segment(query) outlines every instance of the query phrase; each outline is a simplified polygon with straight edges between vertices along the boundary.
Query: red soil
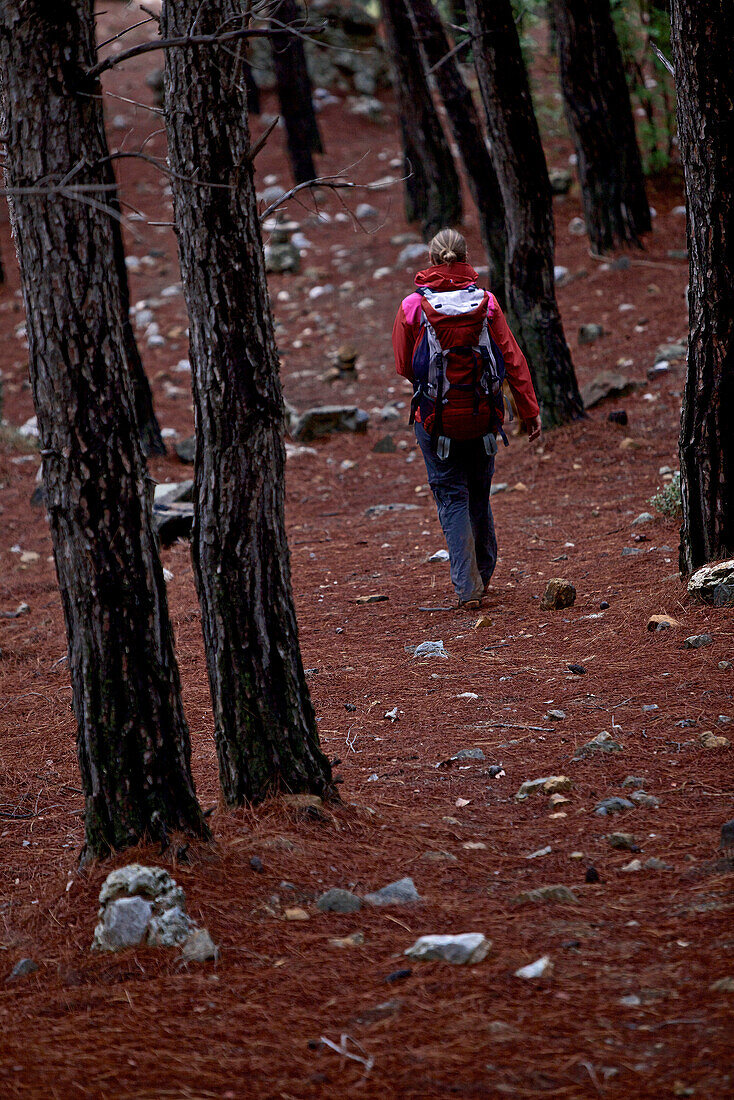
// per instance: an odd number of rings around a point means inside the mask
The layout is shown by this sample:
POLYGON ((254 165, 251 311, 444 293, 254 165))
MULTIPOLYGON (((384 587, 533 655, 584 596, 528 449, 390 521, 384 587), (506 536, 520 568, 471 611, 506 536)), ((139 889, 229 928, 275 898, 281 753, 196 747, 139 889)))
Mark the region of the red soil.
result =
MULTIPOLYGON (((666 253, 685 246, 681 187, 651 184, 655 231, 625 272, 601 266, 566 226, 581 210, 577 192, 557 203, 557 262, 584 274, 558 292, 581 383, 620 360, 643 388, 531 448, 520 437, 500 456, 497 480, 526 486, 494 497, 501 552, 489 629, 474 631, 475 614, 419 611, 452 602, 447 567, 425 561, 443 543, 419 455, 404 420, 384 425, 375 417, 366 436, 333 436, 288 463, 288 523, 302 646, 325 749, 338 758, 344 803, 320 821, 302 819, 277 801, 254 810, 229 811, 220 804, 210 708, 188 545, 164 550, 199 796, 212 812, 213 844, 191 845, 186 863, 143 847, 81 873, 76 868, 83 830, 62 616, 43 511, 29 506, 37 465, 7 443, 0 446, 0 607, 29 603, 30 614, 1 622, 0 945, 5 973, 24 955, 40 963, 36 974, 0 989, 0 1091, 4 1097, 225 1097, 734 1096, 731 1069, 732 993, 711 990, 715 979, 734 975, 732 874, 715 867, 720 824, 732 815, 732 750, 706 751, 697 740, 723 714, 733 714, 731 658, 732 614, 691 605, 677 576, 677 526, 670 520, 629 527, 660 483, 659 466, 674 466, 683 367, 644 385, 658 343, 684 337, 686 266, 666 253), (182 969, 175 952, 147 949, 107 958, 89 953, 101 883, 112 868, 134 860, 166 866, 186 888, 190 910, 222 948, 219 963, 182 969), (396 985, 385 981, 419 933, 482 931, 494 942, 489 958, 473 968, 423 962, 396 985), (412 875, 424 901, 413 907, 321 915, 311 901, 330 885, 364 891, 412 875), (625 775, 640 775, 661 805, 605 820, 592 813, 598 798, 619 794, 625 775), (522 780, 561 772, 575 780, 568 802, 554 818, 543 794, 518 805, 513 798, 522 780), (633 855, 611 849, 604 835, 618 828, 635 833, 644 852, 672 865, 669 871, 622 872, 633 855), (571 764, 574 748, 612 724, 625 752, 610 759, 571 764), (579 590, 572 610, 543 613, 537 601, 549 577, 565 575, 579 590), (518 892, 555 882, 573 888, 579 904, 514 905, 518 892), (344 1033, 374 1062, 371 1071, 318 1042, 344 1033), (554 959, 553 977, 530 983, 514 977, 515 969, 547 953, 554 959), (441 638, 450 659, 414 661, 404 647, 441 638), (482 747, 487 762, 436 770, 435 765, 465 747, 482 747), (578 324, 599 321, 609 333, 591 347, 576 347, 578 324), (659 635, 646 632, 647 617, 659 611, 676 616, 681 627, 659 635), (419 504, 419 510, 366 517, 367 506, 388 502, 419 504), (711 648, 685 652, 682 638, 707 630, 715 636, 711 648), (376 455, 371 447, 388 431, 408 449, 376 455), (620 557, 636 530, 648 536, 638 556, 620 557), (364 945, 336 948, 330 940, 363 930, 364 945), (606 422, 613 406, 629 411, 628 429, 606 422), (281 919, 289 903, 308 910, 308 922, 281 919), (390 600, 360 607, 355 598, 377 590, 390 600), (423 855, 441 850, 456 860, 431 863, 423 855), (568 715, 556 725, 544 716, 551 706, 568 715), (506 774, 490 780, 484 770, 496 762, 506 774), (24 564, 12 546, 41 555, 24 564), (548 844, 551 854, 528 861, 526 855, 548 844), (251 856, 261 856, 264 875, 250 869, 251 856), (568 673, 568 662, 586 666, 583 677, 568 673), (584 883, 591 864, 602 881, 584 883), (398 722, 382 717, 397 705, 398 722)), ((354 400, 367 410, 407 395, 392 369, 389 334, 398 299, 411 287, 409 270, 375 282, 373 270, 396 263, 390 236, 405 231, 399 188, 363 195, 382 211, 378 229, 313 222, 309 200, 289 205, 312 243, 302 276, 272 278, 277 317, 286 397, 297 406, 354 400), (361 351, 357 383, 322 383, 330 352, 347 339, 361 351), (311 285, 356 285, 309 303, 311 285), (362 312, 355 303, 368 294, 376 304, 362 312)), ((325 174, 359 161, 358 178, 379 179, 399 150, 394 110, 388 98, 386 126, 363 122, 330 105, 320 115, 329 151, 320 163, 325 174)), ((188 378, 171 370, 186 353, 184 302, 177 296, 156 312, 167 345, 144 351, 162 425, 188 435, 193 427, 188 378)), ((1 297, 6 419, 17 425, 32 415, 17 274, 5 217, 1 248, 8 278, 1 297)), ((127 239, 129 254, 162 253, 131 277, 133 301, 155 295, 179 278, 172 230, 137 222, 127 239)), ((137 160, 119 164, 124 197, 151 221, 170 221, 164 177, 137 160)), ((130 129, 110 131, 111 143, 134 151, 161 122, 148 112, 108 99, 109 117, 124 113, 130 129)), ((148 56, 107 74, 108 90, 148 102, 148 56)), ((289 180, 280 134, 258 155, 258 176, 289 180)), ((155 478, 177 480, 190 473, 173 457, 151 462, 155 478)), ((104 36, 137 16, 116 3, 100 21, 104 36)), ((568 142, 553 141, 548 162, 565 164, 568 142)), ((475 258, 481 254, 471 208, 466 227, 475 258)), ((164 153, 161 135, 145 151, 164 153)))

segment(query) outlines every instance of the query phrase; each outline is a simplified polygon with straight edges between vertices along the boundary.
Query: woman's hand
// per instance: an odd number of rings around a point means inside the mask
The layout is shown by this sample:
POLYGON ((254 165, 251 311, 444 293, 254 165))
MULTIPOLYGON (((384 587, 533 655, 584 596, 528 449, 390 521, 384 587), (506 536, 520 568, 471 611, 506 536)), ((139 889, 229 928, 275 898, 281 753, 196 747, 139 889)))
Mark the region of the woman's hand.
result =
POLYGON ((540 415, 523 420, 523 426, 528 435, 529 442, 531 443, 537 440, 540 436, 542 428, 540 415))

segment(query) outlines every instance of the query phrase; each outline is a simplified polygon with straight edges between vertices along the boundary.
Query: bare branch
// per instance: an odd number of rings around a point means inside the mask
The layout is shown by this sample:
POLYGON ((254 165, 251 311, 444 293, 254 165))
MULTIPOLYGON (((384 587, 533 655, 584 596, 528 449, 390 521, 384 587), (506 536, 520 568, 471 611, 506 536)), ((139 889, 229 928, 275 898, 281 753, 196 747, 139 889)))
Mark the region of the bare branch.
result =
POLYGON ((140 10, 150 16, 156 23, 160 24, 160 15, 155 12, 144 5, 145 4, 140 3, 139 6, 140 10))
POLYGON ((249 160, 252 164, 256 157, 266 143, 268 139, 280 120, 280 116, 276 116, 256 142, 251 147, 249 151, 249 160))
POLYGON ((432 67, 427 70, 427 75, 431 75, 439 69, 466 46, 475 40, 475 36, 468 36, 456 45, 438 61, 432 67))
POLYGON ((97 49, 99 50, 117 40, 132 31, 153 21, 152 17, 150 17, 124 28, 123 30, 104 41, 98 44, 97 49))
MULTIPOLYGON (((284 24, 278 26, 277 30, 269 28, 241 28, 236 30, 197 35, 187 35, 174 38, 153 40, 132 47, 116 55, 110 56, 89 69, 86 74, 88 79, 96 79, 103 73, 124 62, 142 54, 171 48, 218 45, 224 42, 248 38, 264 37, 271 38, 275 35, 287 34, 300 36, 300 32, 284 24)), ((325 22, 321 28, 314 28, 313 34, 318 33, 326 27, 325 22)))

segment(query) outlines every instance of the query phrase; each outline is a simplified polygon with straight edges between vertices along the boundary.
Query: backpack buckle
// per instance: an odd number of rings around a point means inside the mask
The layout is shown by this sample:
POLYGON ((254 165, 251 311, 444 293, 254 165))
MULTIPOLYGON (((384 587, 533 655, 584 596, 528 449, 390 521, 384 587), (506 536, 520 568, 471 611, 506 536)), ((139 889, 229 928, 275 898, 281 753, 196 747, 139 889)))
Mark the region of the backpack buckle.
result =
POLYGON ((444 460, 448 459, 450 452, 450 448, 451 440, 447 437, 443 435, 440 435, 437 440, 436 447, 436 454, 439 459, 444 460))

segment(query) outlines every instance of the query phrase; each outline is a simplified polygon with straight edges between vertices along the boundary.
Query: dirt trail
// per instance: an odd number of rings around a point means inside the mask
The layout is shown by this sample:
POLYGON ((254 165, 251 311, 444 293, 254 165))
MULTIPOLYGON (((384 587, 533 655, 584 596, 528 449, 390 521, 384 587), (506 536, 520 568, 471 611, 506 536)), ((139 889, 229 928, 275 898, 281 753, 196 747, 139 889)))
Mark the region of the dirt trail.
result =
MULTIPOLYGON (((698 742, 702 730, 728 733, 732 699, 732 614, 691 605, 677 577, 677 524, 663 518, 632 528, 675 457, 683 366, 647 383, 657 345, 684 337, 687 266, 667 253, 686 246, 680 187, 651 185, 655 232, 624 269, 595 261, 567 226, 581 211, 577 192, 557 201, 557 260, 575 276, 558 294, 582 385, 601 369, 620 369, 641 387, 531 448, 519 437, 499 459, 496 481, 509 487, 493 497, 501 550, 489 627, 475 631, 476 614, 420 611, 452 602, 447 565, 426 560, 444 545, 407 419, 407 395, 392 366, 389 335, 398 299, 410 289, 412 269, 396 270, 395 234, 405 233, 399 188, 365 194, 380 215, 360 230, 332 197, 323 203, 331 221, 315 221, 306 202, 288 207, 310 242, 301 275, 271 278, 286 396, 295 405, 355 402, 373 415, 366 436, 335 435, 288 460, 288 523, 302 646, 325 748, 338 763, 343 805, 307 819, 277 802, 252 811, 227 812, 219 803, 211 717, 188 545, 164 550, 199 796, 212 811, 213 844, 189 847, 185 862, 147 847, 80 874, 75 866, 83 832, 62 618, 43 510, 29 506, 38 460, 0 444, 0 611, 28 602, 30 613, 0 622, 0 950, 5 972, 23 955, 40 963, 36 974, 0 989, 0 1090, 5 1097, 245 1097, 734 1096, 730 1052, 733 994, 710 987, 734 972, 732 875, 715 864, 720 824, 732 816, 732 749, 710 751, 698 742), (166 865, 186 888, 191 911, 222 946, 219 964, 182 970, 174 954, 159 950, 101 958, 89 954, 99 888, 109 869, 133 860, 166 865), (402 953, 420 933, 481 931, 494 942, 487 960, 472 968, 413 962, 409 976, 385 981, 407 963, 402 953), (312 901, 330 885, 366 892, 411 875, 423 900, 415 906, 321 915, 312 901), (593 814, 599 799, 632 793, 620 784, 631 774, 660 802, 606 819, 593 814), (553 809, 544 793, 514 801, 522 781, 558 773, 573 778, 567 802, 553 809), (332 352, 347 340, 360 352, 357 381, 322 382, 332 352), (572 580, 579 594, 573 609, 543 613, 538 601, 549 577, 572 580), (577 748, 605 729, 624 747, 618 754, 572 762, 577 748), (570 886, 578 901, 518 904, 518 893, 551 884, 570 886), (344 1033, 374 1062, 370 1071, 318 1041, 344 1033), (554 960, 553 977, 524 983, 514 971, 546 953, 554 960), (414 661, 408 647, 440 638, 450 657, 414 661), (614 830, 634 833, 642 852, 615 851, 604 837, 614 830), (591 346, 577 346, 578 326, 599 321, 607 334, 591 346), (651 613, 674 615, 681 627, 656 635, 645 630, 651 613), (465 748, 481 748, 485 759, 435 766, 465 748), (683 638, 707 631, 715 638, 708 648, 684 651, 683 638), (630 860, 655 857, 670 869, 623 871, 630 860), (403 402, 399 420, 382 422, 378 411, 390 401, 403 402), (362 931, 364 944, 337 948, 332 940, 362 931), (388 502, 412 507, 370 516, 367 509, 388 502), (625 429, 606 420, 613 407, 628 411, 625 429), (284 909, 305 907, 309 921, 285 921, 284 909), (373 446, 389 433, 395 452, 375 453, 373 446), (372 592, 389 598, 366 607, 355 601, 372 592)), ((162 426, 185 436, 193 429, 188 377, 175 366, 187 355, 183 298, 159 293, 179 280, 171 228, 134 221, 127 238, 133 301, 153 298, 164 346, 142 346, 162 426)), ((329 152, 320 163, 326 173, 356 162, 363 181, 397 174, 398 134, 389 96, 383 125, 355 118, 333 103, 320 114, 329 152)), ((4 213, 0 247, 9 279, 0 296, 6 419, 17 426, 32 415, 16 272, 4 213)), ((123 195, 152 222, 171 221, 165 177, 140 161, 122 161, 123 195)), ((110 143, 134 150, 158 125, 147 111, 109 101, 110 143)), ((111 73, 107 87, 118 95, 149 100, 146 57, 111 73)), ((278 134, 258 157, 258 179, 289 183, 278 134)), ((182 480, 191 472, 171 456, 151 463, 156 479, 182 480)), ((548 148, 551 166, 565 166, 570 147, 560 138, 548 148)), ((101 22, 111 32, 132 14, 114 4, 101 22)), ((474 258, 481 255, 472 211, 465 226, 474 258)), ((145 147, 154 156, 164 152, 160 135, 145 147)))

